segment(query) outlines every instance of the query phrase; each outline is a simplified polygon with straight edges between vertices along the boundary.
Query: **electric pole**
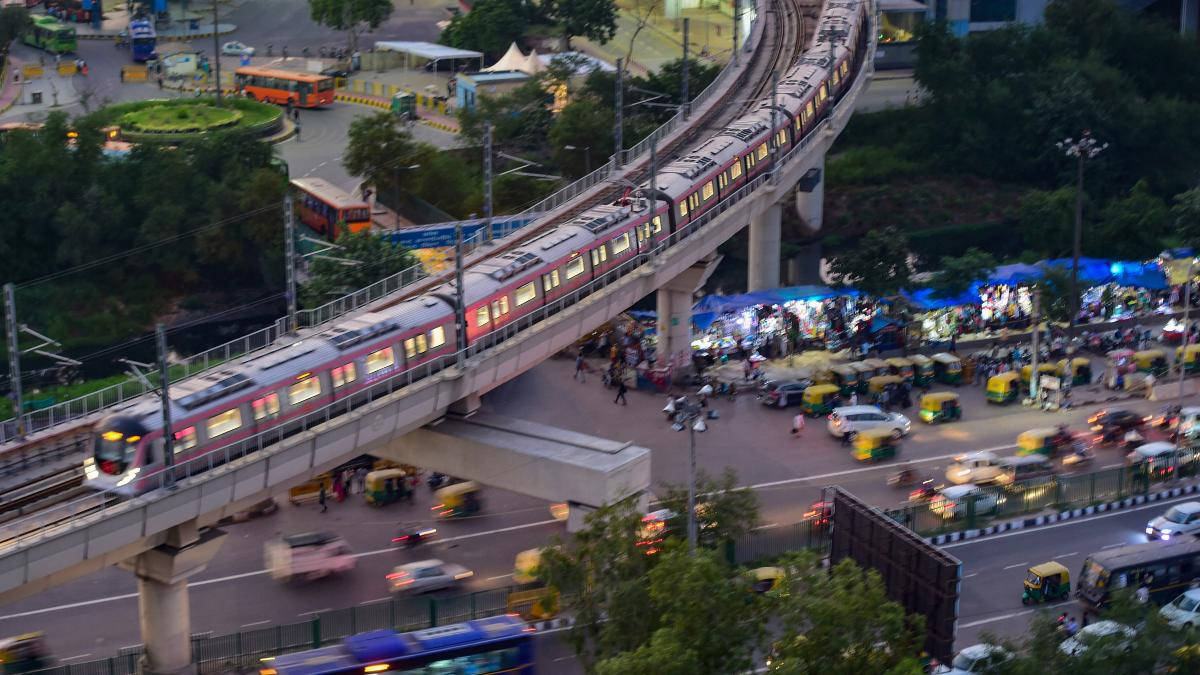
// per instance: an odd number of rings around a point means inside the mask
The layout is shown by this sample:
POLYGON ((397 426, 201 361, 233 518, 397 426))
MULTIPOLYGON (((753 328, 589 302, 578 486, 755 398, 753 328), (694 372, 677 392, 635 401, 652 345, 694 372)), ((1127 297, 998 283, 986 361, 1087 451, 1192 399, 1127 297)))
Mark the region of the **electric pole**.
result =
POLYGON ((683 119, 687 119, 689 115, 689 93, 688 89, 689 69, 688 59, 689 39, 689 29, 690 19, 685 17, 683 20, 683 46, 681 76, 681 110, 683 119))
POLYGON ((289 333, 295 333, 298 329, 297 320, 298 306, 296 272, 296 253, 293 202, 290 191, 285 191, 284 201, 285 231, 286 294, 287 298, 287 329, 289 333))
MULTIPOLYGON (((778 121, 778 106, 777 102, 778 82, 778 72, 773 70, 772 75, 771 104, 771 133, 768 142, 768 147, 770 155, 771 167, 771 171, 774 172, 777 160, 777 154, 776 129, 778 121)), ((771 181, 775 181, 774 175, 771 181)))
POLYGON ((218 0, 213 0, 213 36, 215 77, 216 103, 219 108, 222 104, 220 50, 219 44, 218 13, 218 0))
POLYGON ((732 14, 732 42, 731 61, 734 66, 738 65, 738 33, 739 29, 738 12, 738 0, 731 0, 732 14))
POLYGON ((14 407, 14 416, 17 424, 16 435, 17 439, 24 439, 25 427, 23 417, 23 396, 20 367, 20 356, 15 299, 15 290, 12 282, 4 285, 6 317, 6 329, 8 345, 8 357, 11 387, 14 407))
POLYGON ((169 394, 169 373, 167 361, 167 353, 166 332, 164 324, 158 323, 156 327, 158 366, 161 391, 160 395, 161 403, 164 440, 163 447, 164 463, 167 470, 166 482, 168 486, 174 483, 173 466, 174 468, 173 433, 169 394))
POLYGON ((492 130, 490 122, 484 122, 484 156, 483 160, 484 182, 484 201, 483 205, 484 219, 485 241, 490 244, 493 239, 492 227, 493 195, 492 139, 492 130))
POLYGON ((614 131, 614 168, 620 168, 623 164, 623 60, 619 57, 616 61, 616 71, 614 98, 615 115, 616 119, 614 131))
POLYGON ((466 337, 467 333, 463 283, 463 262, 462 257, 463 239, 462 224, 459 220, 455 226, 455 296, 456 338, 460 365, 465 357, 466 337))
MULTIPOLYGON (((1040 289, 1034 286, 1032 302, 1032 320, 1033 324, 1030 384, 1030 398, 1034 406, 1038 405, 1039 376, 1040 336, 1040 289)), ((1070 368, 1068 367, 1068 377, 1070 377, 1070 368)))

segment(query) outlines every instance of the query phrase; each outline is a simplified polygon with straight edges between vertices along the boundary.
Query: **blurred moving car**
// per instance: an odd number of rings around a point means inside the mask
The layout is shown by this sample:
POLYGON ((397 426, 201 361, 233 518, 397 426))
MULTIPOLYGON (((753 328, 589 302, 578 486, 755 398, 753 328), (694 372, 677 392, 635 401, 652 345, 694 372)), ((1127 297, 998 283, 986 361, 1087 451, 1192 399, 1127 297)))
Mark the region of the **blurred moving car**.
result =
POLYGON ((1146 533, 1149 539, 1167 541, 1176 536, 1186 534, 1194 534, 1200 532, 1200 502, 1190 501, 1178 504, 1167 510, 1164 514, 1149 521, 1146 527, 1146 533))
POLYGON ((876 406, 860 405, 835 408, 829 416, 827 427, 830 434, 839 438, 848 433, 852 439, 860 432, 868 429, 887 428, 891 430, 894 436, 898 438, 908 434, 911 429, 911 421, 901 413, 886 413, 876 406))
POLYGON ((414 523, 405 523, 398 526, 396 535, 392 539, 392 543, 397 545, 411 548, 416 546, 435 537, 437 533, 437 529, 431 526, 414 523))
POLYGON ((962 516, 968 512, 968 503, 974 503, 974 515, 985 515, 994 512, 1001 503, 1001 498, 996 492, 989 490, 984 490, 974 484, 968 483, 941 488, 929 503, 931 511, 949 519, 962 516))
POLYGON ((813 384, 811 380, 802 379, 794 380, 775 380, 764 383, 760 394, 763 405, 782 408, 801 403, 804 391, 813 384))
POLYGON ((1200 626, 1200 589, 1189 589, 1161 608, 1159 615, 1173 627, 1188 630, 1200 626))
POLYGON ((473 576, 473 572, 460 565, 444 562, 438 559, 429 559, 397 566, 386 577, 391 593, 420 593, 457 586, 460 581, 473 576))
POLYGON ((1064 640, 1059 646, 1059 651, 1068 656, 1077 656, 1083 654, 1092 646, 1099 644, 1110 645, 1122 651, 1128 651, 1136 634, 1134 629, 1111 620, 1102 620, 1081 628, 1077 634, 1064 640))
POLYGON ((223 44, 221 48, 222 55, 237 56, 253 56, 255 53, 255 48, 249 46, 239 41, 230 41, 223 44))
POLYGON ((1088 423, 1092 431, 1100 435, 1100 441, 1105 443, 1120 442, 1128 431, 1139 429, 1145 421, 1143 416, 1135 412, 1127 410, 1113 410, 1103 409, 1088 417, 1088 423))
POLYGON ((945 475, 948 481, 957 485, 968 483, 984 484, 994 482, 1002 473, 999 459, 990 451, 976 451, 955 457, 954 462, 947 470, 945 475))
POLYGON ((273 578, 284 582, 302 578, 310 580, 355 569, 356 560, 349 545, 338 535, 328 532, 314 532, 281 537, 264 544, 264 563, 273 578))
POLYGON ((969 646, 960 651, 949 665, 941 665, 933 672, 939 675, 970 675, 995 672, 997 668, 1012 658, 1012 654, 1000 646, 983 643, 969 646))

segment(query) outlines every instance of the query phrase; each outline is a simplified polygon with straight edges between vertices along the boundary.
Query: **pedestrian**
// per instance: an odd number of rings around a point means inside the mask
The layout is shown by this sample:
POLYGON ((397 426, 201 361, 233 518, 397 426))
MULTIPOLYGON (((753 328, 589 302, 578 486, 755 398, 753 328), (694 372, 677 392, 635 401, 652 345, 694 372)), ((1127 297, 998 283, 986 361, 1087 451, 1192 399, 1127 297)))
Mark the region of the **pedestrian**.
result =
POLYGON ((626 395, 627 387, 623 378, 618 378, 617 389, 617 394, 614 400, 615 405, 618 401, 623 405, 627 405, 626 395))
POLYGON ((1066 625, 1066 632, 1068 637, 1074 636, 1078 632, 1079 626, 1077 619, 1073 615, 1068 621, 1066 625))
POLYGON ((743 362, 744 379, 747 381, 750 381, 753 369, 753 365, 748 356, 743 362))
POLYGON ((327 498, 326 493, 325 482, 322 480, 320 484, 318 499, 319 504, 321 508, 321 512, 323 513, 327 511, 327 503, 326 505, 327 498))
POLYGON ((291 113, 293 121, 298 125, 300 121, 300 114, 298 108, 294 108, 291 113))
POLYGON ((857 391, 853 391, 849 398, 849 406, 854 406, 858 405, 858 396, 857 391))
POLYGON ((1135 598, 1139 604, 1144 604, 1148 603, 1150 596, 1149 589, 1147 585, 1144 583, 1139 586, 1135 593, 1135 598))
POLYGON ((301 126, 298 122, 294 125, 295 131, 295 135, 297 142, 301 142, 301 126))
POLYGON ((1152 373, 1148 373, 1145 378, 1144 382, 1145 386, 1145 398, 1148 400, 1152 400, 1154 393, 1154 388, 1156 379, 1152 373))
POLYGON ((581 349, 576 353, 574 379, 584 382, 585 380, 585 363, 582 351, 581 349))
POLYGON ((801 412, 794 416, 792 423, 792 435, 799 438, 802 432, 805 428, 805 415, 801 412))
POLYGON ((164 87, 164 80, 163 78, 160 74, 157 78, 158 87, 161 91, 164 87))

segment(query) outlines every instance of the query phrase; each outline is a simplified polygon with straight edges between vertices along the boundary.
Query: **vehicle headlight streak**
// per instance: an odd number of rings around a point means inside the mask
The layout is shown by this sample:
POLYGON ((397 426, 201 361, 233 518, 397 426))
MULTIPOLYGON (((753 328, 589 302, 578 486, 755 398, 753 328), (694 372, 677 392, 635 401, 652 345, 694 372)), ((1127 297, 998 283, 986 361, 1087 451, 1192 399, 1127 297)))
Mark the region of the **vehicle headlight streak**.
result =
POLYGON ((134 467, 128 471, 124 477, 117 483, 117 487, 121 487, 129 483, 136 478, 136 476, 140 473, 141 467, 134 467))

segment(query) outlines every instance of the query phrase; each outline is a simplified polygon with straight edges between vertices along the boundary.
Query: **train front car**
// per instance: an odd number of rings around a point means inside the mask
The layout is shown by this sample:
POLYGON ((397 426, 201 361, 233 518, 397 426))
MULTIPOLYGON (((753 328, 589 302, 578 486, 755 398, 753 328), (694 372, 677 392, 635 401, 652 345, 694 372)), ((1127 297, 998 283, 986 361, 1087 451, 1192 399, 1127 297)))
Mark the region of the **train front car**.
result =
POLYGON ((96 425, 91 441, 90 456, 83 461, 84 485, 98 491, 115 491, 125 494, 136 494, 135 479, 143 472, 144 454, 150 442, 147 437, 151 430, 143 423, 144 416, 124 412, 106 418, 96 425))

